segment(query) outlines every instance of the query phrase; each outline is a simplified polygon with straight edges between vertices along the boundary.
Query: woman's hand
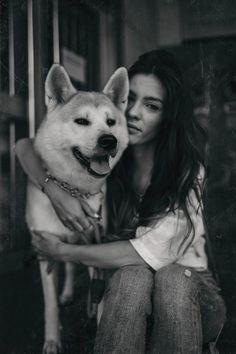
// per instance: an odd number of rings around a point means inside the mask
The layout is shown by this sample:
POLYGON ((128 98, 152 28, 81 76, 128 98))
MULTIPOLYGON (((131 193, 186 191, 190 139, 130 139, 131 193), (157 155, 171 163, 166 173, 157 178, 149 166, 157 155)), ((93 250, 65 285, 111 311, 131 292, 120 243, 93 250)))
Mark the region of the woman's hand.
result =
POLYGON ((61 189, 57 186, 51 181, 46 183, 44 189, 46 194, 49 198, 52 204, 57 215, 64 225, 72 231, 76 230, 80 232, 90 233, 93 228, 93 224, 90 222, 88 217, 98 219, 99 217, 90 207, 86 201, 82 198, 76 198, 72 197, 66 192, 61 189))
POLYGON ((32 237, 32 241, 31 242, 34 249, 37 253, 39 260, 44 260, 49 259, 57 261, 65 261, 63 258, 63 248, 66 248, 67 244, 63 242, 63 238, 62 236, 43 231, 39 231, 31 230, 32 237))

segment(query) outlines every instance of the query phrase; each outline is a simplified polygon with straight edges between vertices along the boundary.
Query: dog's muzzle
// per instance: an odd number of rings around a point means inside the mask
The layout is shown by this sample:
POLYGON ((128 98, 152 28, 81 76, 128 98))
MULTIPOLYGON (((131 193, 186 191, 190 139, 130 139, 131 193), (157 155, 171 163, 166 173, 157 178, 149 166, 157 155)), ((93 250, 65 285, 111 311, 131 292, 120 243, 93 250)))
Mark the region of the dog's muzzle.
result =
POLYGON ((115 136, 108 134, 103 134, 98 138, 97 145, 97 155, 90 157, 84 156, 81 152, 78 147, 73 147, 72 150, 73 154, 83 167, 85 167, 89 173, 95 177, 102 178, 106 177, 110 173, 111 169, 109 165, 109 156, 113 157, 116 155, 118 142, 115 136))

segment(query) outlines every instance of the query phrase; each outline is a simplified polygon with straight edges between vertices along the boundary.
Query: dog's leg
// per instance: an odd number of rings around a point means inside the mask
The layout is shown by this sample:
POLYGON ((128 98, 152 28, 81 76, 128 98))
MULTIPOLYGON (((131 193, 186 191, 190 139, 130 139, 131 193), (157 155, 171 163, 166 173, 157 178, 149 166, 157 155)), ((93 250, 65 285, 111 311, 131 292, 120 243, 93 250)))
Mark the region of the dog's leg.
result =
POLYGON ((45 337, 44 341, 43 354, 57 354, 61 352, 60 322, 59 318, 58 297, 57 293, 58 275, 58 265, 55 265, 53 269, 50 273, 47 272, 48 262, 46 261, 41 261, 40 266, 43 289, 44 296, 45 314, 45 337))
POLYGON ((60 296, 60 303, 63 305, 68 305, 72 303, 74 299, 74 280, 75 266, 73 263, 67 262, 65 264, 65 279, 63 288, 62 292, 60 296))

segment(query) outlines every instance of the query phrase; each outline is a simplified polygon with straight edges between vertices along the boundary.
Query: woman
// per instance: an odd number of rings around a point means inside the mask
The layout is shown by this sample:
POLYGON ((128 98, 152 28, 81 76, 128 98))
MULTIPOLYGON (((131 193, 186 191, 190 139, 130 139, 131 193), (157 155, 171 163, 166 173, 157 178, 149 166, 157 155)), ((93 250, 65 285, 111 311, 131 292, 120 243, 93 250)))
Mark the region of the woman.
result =
MULTIPOLYGON (((33 245, 40 255, 62 261, 81 262, 87 265, 104 268, 117 268, 110 280, 104 296, 104 309, 98 329, 95 346, 95 353, 157 353, 166 354, 181 353, 196 354, 202 352, 202 345, 217 336, 225 320, 225 307, 214 280, 208 268, 205 244, 201 197, 204 178, 203 144, 199 140, 202 131, 193 116, 181 73, 172 56, 164 51, 157 50, 143 54, 129 70, 130 92, 126 114, 129 133, 129 146, 109 179, 107 196, 109 215, 108 233, 113 235, 108 242, 98 245, 71 245, 63 243, 54 235, 50 235, 50 242, 43 234, 34 236, 33 245), (150 326, 151 330, 147 336, 147 319, 152 322, 150 326)), ((70 198, 51 183, 44 184, 45 177, 29 141, 24 141, 18 147, 18 153, 25 169, 36 183, 44 187, 59 216, 68 227, 86 231, 92 227, 84 213, 91 217, 96 217, 84 202, 76 204, 77 200, 70 198), (33 158, 34 167, 29 166, 33 158)))

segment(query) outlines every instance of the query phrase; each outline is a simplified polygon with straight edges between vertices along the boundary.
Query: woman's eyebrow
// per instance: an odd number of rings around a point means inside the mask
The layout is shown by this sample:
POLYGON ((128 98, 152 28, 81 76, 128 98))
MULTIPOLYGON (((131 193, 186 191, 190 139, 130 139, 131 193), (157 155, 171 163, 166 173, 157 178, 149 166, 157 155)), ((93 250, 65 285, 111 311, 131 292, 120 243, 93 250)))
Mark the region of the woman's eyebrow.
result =
MULTIPOLYGON (((146 96, 145 95, 144 100, 154 101, 158 102, 163 103, 163 100, 161 98, 157 97, 150 96, 146 96)), ((129 95, 134 96, 136 96, 136 93, 134 91, 130 90, 129 91, 129 95)))
MULTIPOLYGON (((163 99, 156 97, 150 96, 146 96, 145 95, 144 100, 150 100, 162 103, 163 105, 163 99)), ((130 89, 129 93, 129 97, 130 96, 136 97, 136 93, 130 89)))
POLYGON ((156 101, 162 103, 163 103, 163 100, 159 98, 150 96, 148 96, 144 97, 145 100, 149 100, 156 101))

